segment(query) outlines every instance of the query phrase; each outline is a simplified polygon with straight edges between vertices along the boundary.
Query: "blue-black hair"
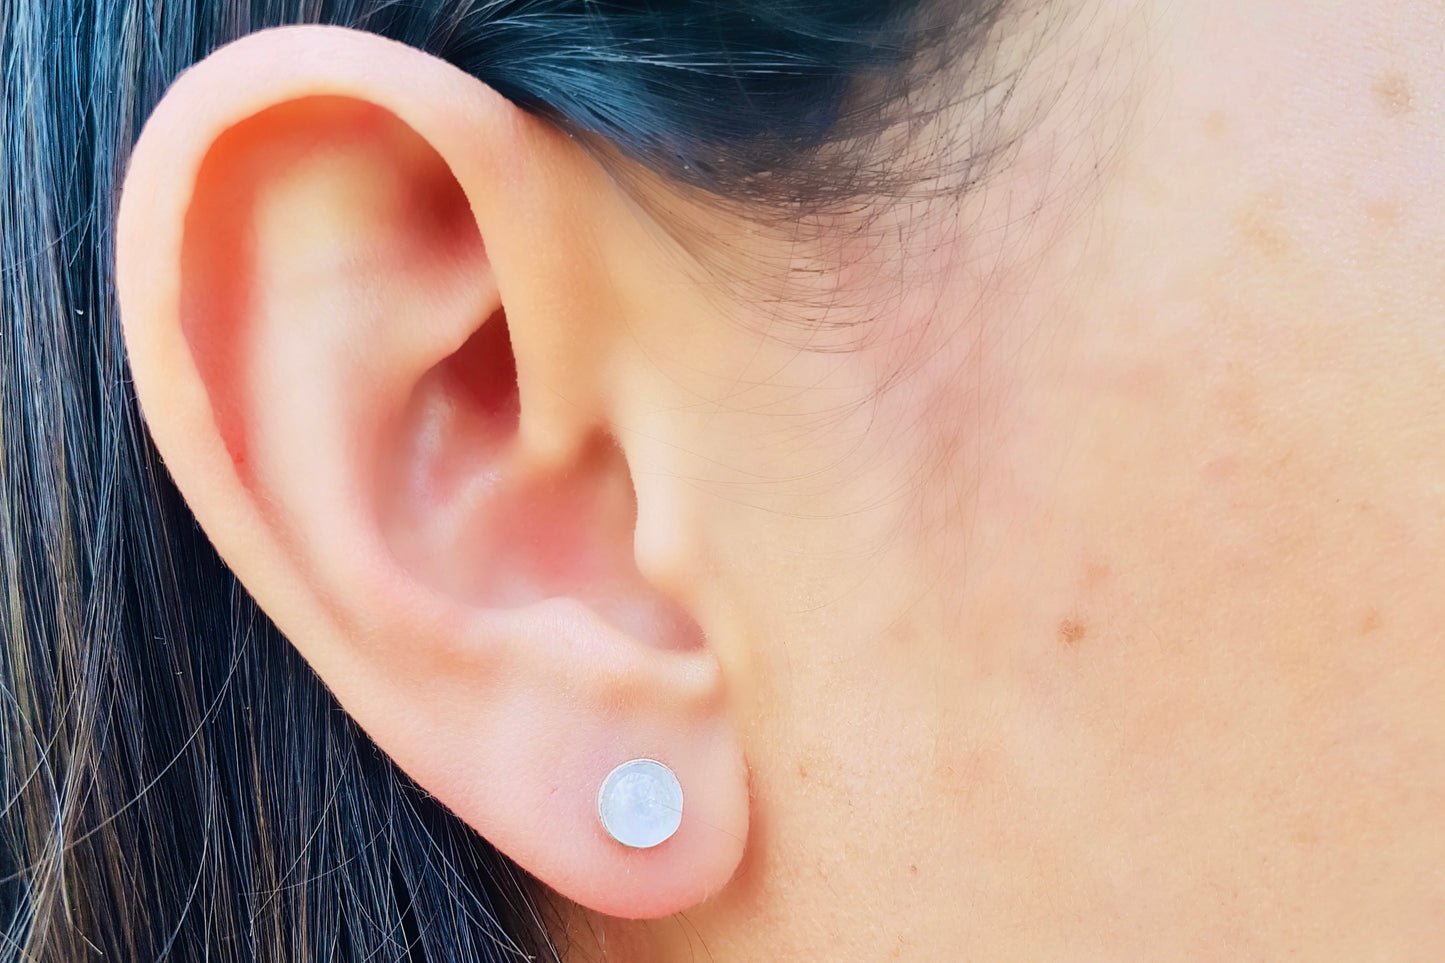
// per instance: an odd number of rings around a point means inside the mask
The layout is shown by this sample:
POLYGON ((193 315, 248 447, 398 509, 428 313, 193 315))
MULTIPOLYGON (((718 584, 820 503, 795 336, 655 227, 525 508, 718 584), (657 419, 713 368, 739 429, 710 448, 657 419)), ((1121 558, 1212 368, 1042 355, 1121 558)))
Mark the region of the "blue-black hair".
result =
POLYGON ((264 26, 317 21, 367 29, 438 54, 575 134, 718 197, 795 204, 860 183, 822 149, 875 133, 887 98, 896 99, 941 22, 960 36, 983 37, 1000 8, 995 0, 719 0, 0 0, 0 171, 0 744, 0 960, 356 960, 471 961, 554 958, 535 885, 405 777, 358 730, 234 580, 200 533, 146 437, 129 381, 112 293, 112 220, 121 173, 139 128, 171 79, 219 45, 264 26))

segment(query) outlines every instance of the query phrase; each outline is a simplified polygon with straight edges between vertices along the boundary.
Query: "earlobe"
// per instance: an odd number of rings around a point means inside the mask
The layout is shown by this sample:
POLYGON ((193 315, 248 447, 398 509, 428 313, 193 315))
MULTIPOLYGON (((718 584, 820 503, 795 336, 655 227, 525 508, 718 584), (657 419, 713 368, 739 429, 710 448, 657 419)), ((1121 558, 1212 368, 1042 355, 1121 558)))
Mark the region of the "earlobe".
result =
POLYGON ((322 27, 257 34, 214 55, 183 78, 160 106, 135 151, 118 225, 118 287, 135 382, 151 431, 177 483, 222 556, 363 727, 408 773, 529 871, 574 901, 612 915, 650 918, 684 909, 722 887, 737 867, 747 829, 748 787, 717 664, 691 614, 638 570, 635 468, 612 439, 606 357, 625 326, 594 245, 618 242, 616 189, 577 145, 444 63, 376 37, 322 27), (650 848, 631 848, 602 820, 605 778, 628 759, 657 759, 676 775, 685 807, 675 835, 650 848))

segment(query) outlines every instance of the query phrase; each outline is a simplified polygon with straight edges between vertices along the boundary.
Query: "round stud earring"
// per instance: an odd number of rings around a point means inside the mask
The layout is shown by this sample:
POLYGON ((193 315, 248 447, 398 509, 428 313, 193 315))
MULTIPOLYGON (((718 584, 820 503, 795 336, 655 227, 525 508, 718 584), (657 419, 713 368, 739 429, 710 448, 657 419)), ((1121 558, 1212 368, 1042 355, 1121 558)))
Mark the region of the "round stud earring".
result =
POLYGON ((683 794, 680 784, 672 770, 658 761, 644 758, 628 761, 612 770, 603 781, 598 796, 598 813, 601 824, 610 836, 620 844, 635 849, 648 849, 661 844, 674 835, 682 822, 683 794))

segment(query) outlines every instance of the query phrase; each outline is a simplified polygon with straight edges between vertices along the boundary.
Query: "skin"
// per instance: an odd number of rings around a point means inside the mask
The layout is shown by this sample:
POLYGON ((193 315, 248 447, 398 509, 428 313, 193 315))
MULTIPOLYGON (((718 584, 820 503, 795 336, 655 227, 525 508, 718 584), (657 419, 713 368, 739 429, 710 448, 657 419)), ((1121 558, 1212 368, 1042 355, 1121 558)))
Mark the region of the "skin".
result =
MULTIPOLYGON (((533 127, 495 100, 426 98, 461 81, 387 48, 365 48, 372 72, 327 67, 327 90, 404 115, 418 142, 353 106, 307 120, 335 149, 255 167, 260 193, 307 214, 314 238, 249 201, 259 267, 235 269, 218 225, 244 164, 194 174, 227 130, 238 155, 285 140, 284 125, 238 125, 300 89, 236 90, 241 77, 271 76, 296 59, 288 43, 347 46, 332 33, 271 34, 195 73, 146 131, 128 184, 120 231, 121 297, 138 390, 169 468, 226 559, 370 734, 421 783, 560 894, 556 937, 572 961, 1437 959, 1445 949, 1445 592, 1445 285, 1445 15, 1431 2, 1117 2, 1052 21, 1000 55, 996 76, 1014 78, 1013 150, 967 195, 879 210, 868 244, 839 229, 793 244, 701 202, 683 210, 717 249, 695 260, 573 143, 533 127), (689 793, 683 836, 648 854, 617 853, 587 820, 599 773, 644 750, 668 757, 689 793), (448 357, 462 383, 507 381, 495 341, 461 349, 497 307, 506 309, 521 411, 434 375, 448 357), (384 278, 327 253, 357 236, 395 256, 384 278), (362 328, 351 303, 379 304, 414 323, 362 328), (235 323, 205 330, 179 292, 187 287, 235 323), (408 213, 417 183, 434 185, 438 220, 414 223, 408 213), (581 612, 547 623, 528 599, 577 600, 581 612), (477 773, 501 773, 522 803, 479 787, 477 773), (840 293, 820 327, 809 285, 840 293), (791 310, 760 296, 763 281, 789 294, 791 310)), ((963 105, 948 115, 954 137, 978 119, 963 105)))

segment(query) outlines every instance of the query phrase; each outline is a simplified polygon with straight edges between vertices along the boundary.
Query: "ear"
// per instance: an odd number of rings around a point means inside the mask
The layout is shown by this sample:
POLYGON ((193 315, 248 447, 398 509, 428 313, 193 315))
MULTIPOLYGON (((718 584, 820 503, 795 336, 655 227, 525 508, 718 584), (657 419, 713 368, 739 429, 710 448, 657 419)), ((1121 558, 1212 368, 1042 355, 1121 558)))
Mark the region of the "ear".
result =
POLYGON ((665 259, 648 260, 646 230, 617 187, 575 142, 450 66, 405 46, 353 31, 306 26, 256 34, 218 52, 183 76, 155 112, 134 152, 118 223, 118 292, 136 388, 156 444, 195 515, 229 565, 357 721, 408 774, 533 875, 583 906, 622 917, 656 917, 684 909, 719 889, 736 870, 747 830, 748 788, 740 748, 726 714, 720 670, 690 612, 667 594, 664 569, 641 558, 640 517, 652 532, 668 532, 667 506, 637 505, 628 458, 613 440, 609 359, 629 323, 614 286, 619 252, 636 251, 625 271, 663 271, 665 259), (598 823, 598 789, 613 767, 639 756, 663 761, 676 772, 686 799, 679 831, 655 849, 627 849, 598 823))

